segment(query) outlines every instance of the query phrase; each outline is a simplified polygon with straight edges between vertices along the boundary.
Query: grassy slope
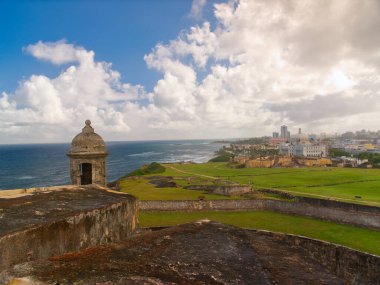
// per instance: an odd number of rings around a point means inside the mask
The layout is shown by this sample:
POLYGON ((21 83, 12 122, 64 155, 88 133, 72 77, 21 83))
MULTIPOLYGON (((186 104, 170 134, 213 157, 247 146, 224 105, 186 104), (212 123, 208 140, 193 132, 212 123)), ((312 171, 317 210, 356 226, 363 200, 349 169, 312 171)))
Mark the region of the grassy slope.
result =
POLYGON ((167 165, 164 175, 179 176, 205 175, 238 182, 245 184, 253 183, 254 188, 272 188, 292 192, 306 196, 318 197, 318 195, 331 197, 349 202, 353 202, 376 205, 380 206, 380 170, 376 169, 360 169, 338 168, 288 168, 268 169, 264 168, 244 169, 233 169, 226 167, 226 163, 209 163, 205 164, 187 164, 183 165, 177 164, 167 165), (355 196, 361 196, 361 199, 356 199, 355 196))
POLYGON ((149 183, 145 178, 139 178, 134 180, 123 180, 120 182, 120 186, 123 192, 125 192, 135 196, 141 200, 198 200, 198 196, 204 196, 207 200, 230 199, 238 199, 241 197, 228 197, 220 195, 203 193, 203 191, 189 190, 178 188, 169 187, 163 188, 157 188, 153 185, 149 183))
POLYGON ((257 211, 237 212, 225 212, 216 211, 212 212, 141 212, 139 217, 140 225, 144 227, 153 226, 168 226, 180 224, 206 218, 224 223, 246 228, 254 228, 306 236, 312 238, 323 240, 347 246, 356 249, 378 255, 380 256, 380 231, 377 231, 329 222, 311 218, 287 215, 278 213, 257 211))
POLYGON ((125 176, 125 177, 134 176, 150 175, 157 174, 165 172, 165 168, 160 164, 156 162, 152 162, 151 164, 142 166, 140 168, 133 171, 125 176))

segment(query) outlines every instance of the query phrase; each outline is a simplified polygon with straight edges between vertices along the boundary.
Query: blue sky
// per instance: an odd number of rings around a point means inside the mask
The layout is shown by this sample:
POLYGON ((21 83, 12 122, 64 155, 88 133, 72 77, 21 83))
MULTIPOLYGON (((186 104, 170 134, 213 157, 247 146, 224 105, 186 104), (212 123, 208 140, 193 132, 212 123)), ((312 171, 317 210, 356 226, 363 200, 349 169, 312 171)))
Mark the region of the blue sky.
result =
POLYGON ((67 142, 82 128, 85 119, 91 119, 96 130, 107 140, 194 139, 268 136, 285 123, 293 134, 300 128, 306 133, 340 133, 364 129, 377 130, 380 105, 380 2, 376 0, 353 1, 349 0, 320 1, 310 0, 198 0, 52 1, 0 0, 0 143, 67 142))
MULTIPOLYGON (((123 79, 134 84, 143 84, 147 89, 151 89, 159 77, 158 73, 148 69, 143 57, 151 51, 158 42, 166 42, 177 37, 180 31, 196 23, 197 20, 189 16, 192 4, 191 0, 142 0, 76 1, 72 0, 40 1, 34 0, 7 1, 1 0, 0 5, 0 91, 11 92, 16 88, 18 81, 27 78, 33 74, 57 75, 65 66, 58 67, 37 60, 24 52, 23 47, 41 40, 47 42, 53 42, 64 39, 68 42, 96 51, 95 59, 112 63, 114 69, 121 73, 123 79)), ((204 15, 212 20, 212 4, 210 1, 204 9, 204 15)))

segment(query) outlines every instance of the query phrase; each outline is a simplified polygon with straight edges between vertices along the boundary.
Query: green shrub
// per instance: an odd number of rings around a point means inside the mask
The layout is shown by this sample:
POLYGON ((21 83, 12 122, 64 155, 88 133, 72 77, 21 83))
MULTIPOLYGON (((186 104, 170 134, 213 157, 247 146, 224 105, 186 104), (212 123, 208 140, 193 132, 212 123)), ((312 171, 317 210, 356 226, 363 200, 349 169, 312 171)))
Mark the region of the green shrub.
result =
POLYGON ((337 148, 333 148, 329 150, 329 155, 332 157, 339 157, 343 156, 350 157, 350 153, 347 152, 341 149, 337 148))
POLYGON ((139 176, 151 174, 156 174, 165 172, 165 170, 166 168, 160 164, 156 162, 154 162, 148 165, 145 165, 134 171, 126 175, 125 177, 135 176, 139 176))

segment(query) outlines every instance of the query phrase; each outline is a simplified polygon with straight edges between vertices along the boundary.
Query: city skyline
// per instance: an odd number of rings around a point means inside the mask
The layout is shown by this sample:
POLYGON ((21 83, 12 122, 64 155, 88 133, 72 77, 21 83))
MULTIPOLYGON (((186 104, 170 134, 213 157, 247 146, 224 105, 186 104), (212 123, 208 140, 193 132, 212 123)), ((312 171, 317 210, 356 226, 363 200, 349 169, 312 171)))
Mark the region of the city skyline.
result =
POLYGON ((290 125, 314 133, 340 133, 365 129, 378 130, 376 118, 379 114, 380 100, 380 55, 378 46, 380 37, 380 2, 368 0, 357 3, 348 0, 328 1, 275 1, 249 0, 211 1, 202 0, 186 1, 147 1, 0 1, 0 30, 4 38, 0 51, 0 144, 13 143, 67 142, 86 119, 90 119, 96 131, 102 133, 107 141, 131 140, 210 139, 238 137, 257 137, 270 134, 280 125, 290 125))

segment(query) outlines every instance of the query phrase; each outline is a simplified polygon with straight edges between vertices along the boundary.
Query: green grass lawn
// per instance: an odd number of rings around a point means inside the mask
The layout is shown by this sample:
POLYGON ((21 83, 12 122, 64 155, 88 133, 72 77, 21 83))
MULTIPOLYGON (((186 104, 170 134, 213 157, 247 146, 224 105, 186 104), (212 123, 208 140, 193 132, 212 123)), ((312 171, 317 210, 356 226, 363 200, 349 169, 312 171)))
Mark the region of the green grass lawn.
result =
POLYGON ((171 226, 206 218, 212 220, 244 228, 260 229, 285 233, 295 234, 339 244, 380 256, 380 231, 371 230, 347 225, 338 224, 331 222, 305 217, 295 216, 277 213, 260 211, 232 212, 213 211, 211 212, 140 212, 139 218, 140 226, 144 227, 161 226, 171 226))
POLYGON ((252 184, 254 188, 269 188, 287 191, 298 195, 322 198, 330 198, 350 202, 380 206, 380 169, 338 168, 250 168, 234 169, 226 166, 226 163, 206 163, 204 164, 165 164, 166 170, 162 175, 190 177, 197 175, 207 180, 220 179, 228 180, 244 184, 252 184), (355 198, 355 196, 361 196, 361 198, 355 198))
POLYGON ((198 200, 199 196, 203 196, 206 200, 231 199, 242 199, 242 197, 229 197, 221 195, 215 194, 207 194, 202 191, 192 190, 188 190, 181 188, 168 187, 162 188, 157 188, 153 185, 148 182, 144 177, 139 177, 132 180, 131 179, 125 180, 120 181, 121 191, 125 192, 134 196, 141 200, 198 200))
POLYGON ((268 188, 286 191, 295 195, 319 198, 340 200, 341 201, 380 206, 380 169, 334 168, 249 168, 236 169, 228 167, 225 163, 206 163, 204 164, 162 164, 166 167, 165 172, 158 174, 162 176, 173 176, 179 188, 158 188, 148 183, 147 176, 141 176, 136 180, 121 180, 121 187, 122 191, 132 194, 143 200, 165 200, 198 199, 199 196, 205 196, 206 199, 228 199, 231 197, 202 193, 202 191, 187 190, 180 187, 192 184, 207 184, 218 183, 218 181, 227 181, 253 185, 254 189, 268 188), (359 195, 361 198, 354 197, 359 195))

